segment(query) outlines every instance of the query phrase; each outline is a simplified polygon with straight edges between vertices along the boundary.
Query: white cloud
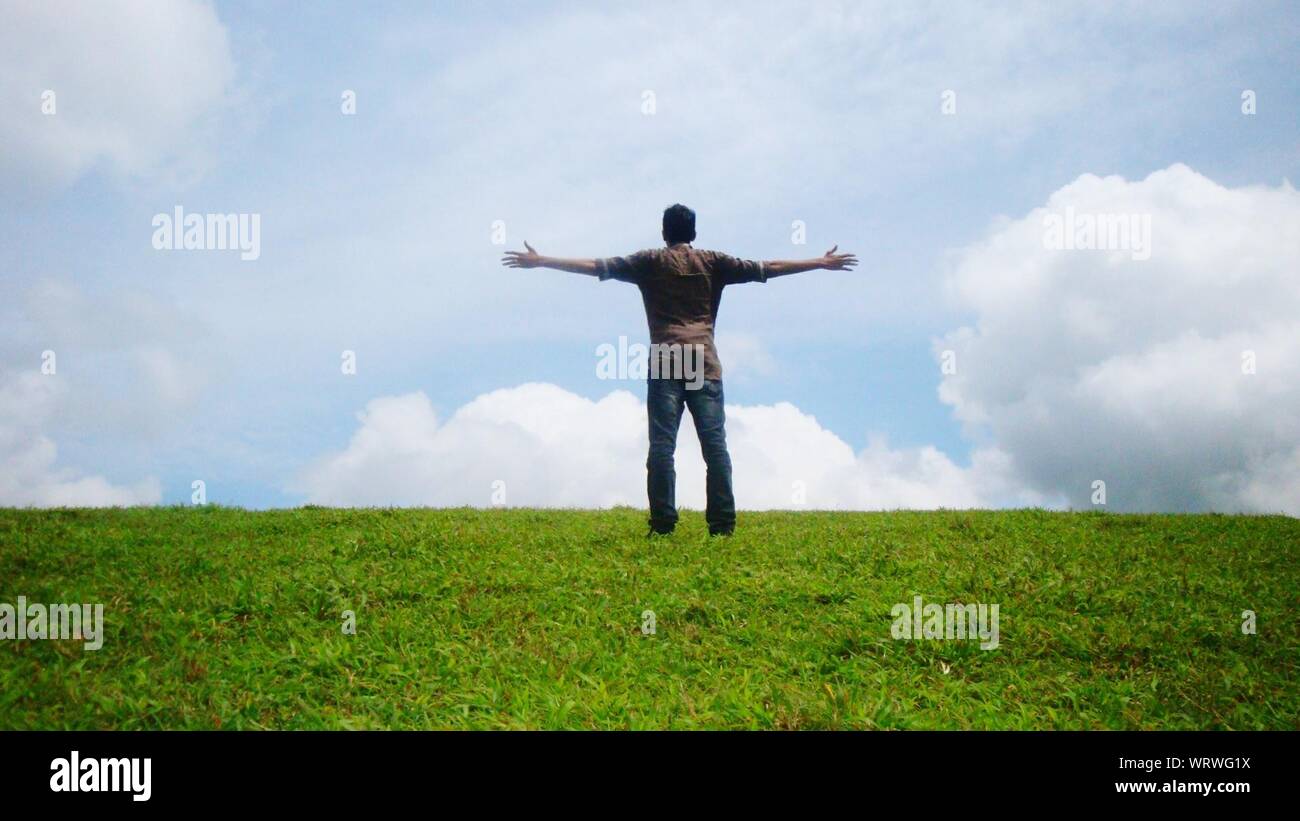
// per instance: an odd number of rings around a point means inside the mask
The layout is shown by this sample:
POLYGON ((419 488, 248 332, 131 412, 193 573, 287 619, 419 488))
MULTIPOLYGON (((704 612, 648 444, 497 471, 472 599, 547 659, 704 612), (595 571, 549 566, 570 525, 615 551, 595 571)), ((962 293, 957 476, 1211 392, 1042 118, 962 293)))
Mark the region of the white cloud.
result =
MULTIPOLYGON (((594 402, 549 384, 532 383, 481 395, 441 422, 424 393, 374 399, 359 416, 360 426, 344 451, 325 456, 304 471, 296 487, 310 502, 334 505, 491 505, 494 481, 505 481, 506 504, 521 506, 645 506, 646 406, 622 389, 594 402)), ((1037 498, 1016 495, 1005 480, 1005 461, 994 451, 979 451, 970 469, 958 466, 933 448, 894 450, 878 439, 860 454, 793 405, 781 403, 774 406, 727 406, 728 433, 738 507, 745 509, 790 508, 839 509, 970 507, 1008 502, 1035 503, 1037 498), (802 482, 807 501, 796 502, 796 482, 802 482)), ((678 505, 701 509, 704 502, 704 468, 688 413, 684 417, 677 450, 678 505)))
POLYGON ((226 31, 210 4, 193 0, 159 3, 137 0, 86 3, 46 1, 33 3, 6 3, 0 34, 0 122, 0 178, 39 188, 65 185, 100 162, 119 174, 141 174, 171 163, 195 163, 192 143, 205 116, 223 104, 235 73, 226 31), (42 113, 42 94, 54 91, 55 114, 42 113))
POLYGON ((219 358, 203 322, 172 306, 141 294, 92 295, 64 281, 42 280, 0 307, 0 506, 103 506, 159 503, 161 484, 152 476, 124 485, 61 463, 57 443, 67 437, 133 444, 137 450, 154 441, 190 412, 208 383, 209 371, 219 358), (50 373, 42 373, 42 365, 52 366, 50 373))
POLYGON ((778 363, 759 336, 750 333, 725 331, 717 333, 715 343, 729 383, 738 381, 745 383, 754 381, 758 378, 770 376, 776 372, 778 363))
POLYGON ((58 358, 58 381, 74 393, 52 409, 48 422, 102 430, 130 439, 147 439, 196 403, 209 382, 211 368, 220 366, 221 352, 203 320, 173 303, 145 293, 125 289, 111 294, 95 294, 66 280, 40 279, 0 313, 0 320, 13 319, 19 331, 11 342, 0 337, 0 363, 10 363, 15 372, 25 370, 33 351, 52 350, 58 358))
POLYGON ((54 442, 40 431, 43 421, 64 398, 64 388, 57 375, 44 375, 33 370, 6 377, 0 371, 0 506, 119 506, 159 503, 162 492, 156 479, 147 479, 130 486, 115 485, 100 476, 86 476, 73 469, 57 465, 57 448, 54 442))
POLYGON ((957 373, 944 379, 939 395, 972 430, 990 434, 1026 483, 1042 492, 1064 494, 1075 506, 1089 507, 1092 481, 1107 481, 1108 507, 1125 510, 1237 510, 1300 513, 1300 279, 1295 275, 1300 244, 1300 196, 1291 186, 1226 189, 1183 165, 1175 165, 1137 181, 1085 175, 1053 194, 1046 206, 997 227, 986 241, 960 255, 949 282, 950 292, 976 319, 935 344, 957 352, 957 373), (1152 256, 1138 261, 1129 252, 1045 250, 1044 219, 1072 207, 1077 214, 1151 214, 1152 256), (1244 375, 1241 360, 1245 351, 1254 351, 1258 372, 1244 375))

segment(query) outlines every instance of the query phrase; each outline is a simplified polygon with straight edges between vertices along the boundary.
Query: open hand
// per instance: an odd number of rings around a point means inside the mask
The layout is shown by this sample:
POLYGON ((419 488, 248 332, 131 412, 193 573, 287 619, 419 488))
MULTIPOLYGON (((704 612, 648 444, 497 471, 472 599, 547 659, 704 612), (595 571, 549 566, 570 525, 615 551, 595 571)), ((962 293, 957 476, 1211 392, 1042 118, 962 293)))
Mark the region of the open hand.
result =
POLYGON ((527 250, 523 252, 515 251, 507 251, 502 258, 502 264, 507 267, 516 268, 535 268, 540 266, 542 258, 525 240, 524 245, 527 250))
POLYGON ((836 254, 837 245, 826 252, 822 259, 822 267, 827 270, 849 270, 856 266, 858 261, 855 255, 850 253, 836 254))

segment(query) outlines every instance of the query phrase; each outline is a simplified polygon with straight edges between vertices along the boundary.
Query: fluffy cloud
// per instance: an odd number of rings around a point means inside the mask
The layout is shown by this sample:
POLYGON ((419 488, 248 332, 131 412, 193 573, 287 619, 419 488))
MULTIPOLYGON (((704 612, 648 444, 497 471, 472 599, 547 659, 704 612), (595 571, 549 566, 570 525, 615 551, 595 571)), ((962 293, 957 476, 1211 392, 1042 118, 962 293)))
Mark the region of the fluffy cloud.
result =
POLYGON ((1049 494, 1063 494, 1074 506, 1089 506, 1093 480, 1106 481, 1108 506, 1122 510, 1300 511, 1300 279, 1295 274, 1300 245, 1300 196, 1291 186, 1226 189, 1183 165, 1175 165, 1137 181, 1085 175, 1053 194, 1045 206, 997 227, 986 241, 959 256, 948 285, 959 305, 975 314, 975 322, 940 339, 935 349, 956 352, 957 371, 944 379, 939 393, 971 431, 992 436, 1027 485, 1049 494), (1128 250, 1049 250, 1044 243, 1047 221, 1069 209, 1076 214, 1150 214, 1152 255, 1144 261, 1128 250), (1252 356, 1256 373, 1242 372, 1252 356))
POLYGON ((752 382, 775 373, 778 367, 776 359, 768 350, 761 337, 749 333, 724 331, 718 333, 715 342, 726 373, 726 377, 729 383, 738 381, 742 383, 752 382))
MULTIPOLYGON (((359 416, 360 426, 344 451, 324 457, 304 471, 296 489, 314 503, 337 505, 490 505, 495 481, 505 482, 506 504, 526 506, 645 505, 646 409, 628 390, 615 391, 594 402, 551 385, 532 383, 479 396, 441 423, 424 393, 374 399, 359 416)), ((859 453, 791 404, 728 407, 728 429, 738 506, 745 509, 787 508, 854 509, 969 507, 1007 502, 1034 503, 1037 498, 1016 494, 1007 483, 1005 459, 994 451, 979 451, 970 468, 962 468, 934 449, 895 450, 879 439, 859 453)), ((688 414, 684 419, 677 452, 678 504, 699 509, 704 503, 704 468, 688 414)))
POLYGON ((211 343, 204 323, 172 306, 141 294, 92 295, 69 283, 44 279, 0 306, 0 506, 108 506, 158 503, 161 499, 160 482, 151 476, 124 486, 60 463, 57 443, 65 437, 108 438, 139 448, 155 440, 197 403, 207 383, 208 372, 197 363, 212 364, 211 343))
POLYGON ((190 143, 204 117, 224 101, 235 72, 225 29, 209 4, 192 0, 164 3, 122 0, 96 3, 50 2, 6 4, 0 35, 0 125, 0 177, 38 188, 66 184, 100 162, 119 173, 138 174, 179 159, 191 162, 190 143), (54 92, 55 114, 42 113, 43 93, 54 92))
POLYGON ((100 476, 86 476, 73 469, 57 465, 57 446, 41 429, 43 421, 63 399, 64 389, 57 376, 31 371, 7 376, 0 371, 0 504, 7 506, 118 506, 158 503, 162 496, 156 479, 147 479, 130 486, 115 485, 100 476))

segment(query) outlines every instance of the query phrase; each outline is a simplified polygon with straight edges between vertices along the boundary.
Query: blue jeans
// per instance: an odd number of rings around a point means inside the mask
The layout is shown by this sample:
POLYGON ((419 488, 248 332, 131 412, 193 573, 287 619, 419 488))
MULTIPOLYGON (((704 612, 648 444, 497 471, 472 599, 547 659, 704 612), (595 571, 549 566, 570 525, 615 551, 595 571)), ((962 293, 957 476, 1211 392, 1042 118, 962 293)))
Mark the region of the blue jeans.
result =
POLYGON ((684 379, 648 379, 647 402, 649 422, 649 455, 647 461, 650 516, 649 523, 652 530, 663 532, 671 531, 679 518, 675 503, 675 479, 674 458, 677 436, 684 407, 689 408, 696 429, 707 470, 706 487, 706 519, 711 533, 731 533, 735 524, 735 508, 732 484, 732 467, 725 440, 725 417, 722 382, 707 379, 696 389, 691 389, 684 379))

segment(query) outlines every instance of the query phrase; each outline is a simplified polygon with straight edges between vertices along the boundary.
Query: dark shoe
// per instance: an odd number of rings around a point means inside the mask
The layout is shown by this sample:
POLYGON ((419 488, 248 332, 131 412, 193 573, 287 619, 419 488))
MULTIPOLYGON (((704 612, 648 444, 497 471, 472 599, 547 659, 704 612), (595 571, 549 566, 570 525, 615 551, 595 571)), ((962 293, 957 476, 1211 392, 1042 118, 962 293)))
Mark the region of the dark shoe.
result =
POLYGON ((710 530, 709 535, 711 536, 729 537, 734 535, 734 528, 729 528, 727 529, 710 530))
POLYGON ((669 536, 674 532, 674 528, 662 529, 658 529, 651 527, 645 535, 646 538, 650 538, 656 536, 669 536))

